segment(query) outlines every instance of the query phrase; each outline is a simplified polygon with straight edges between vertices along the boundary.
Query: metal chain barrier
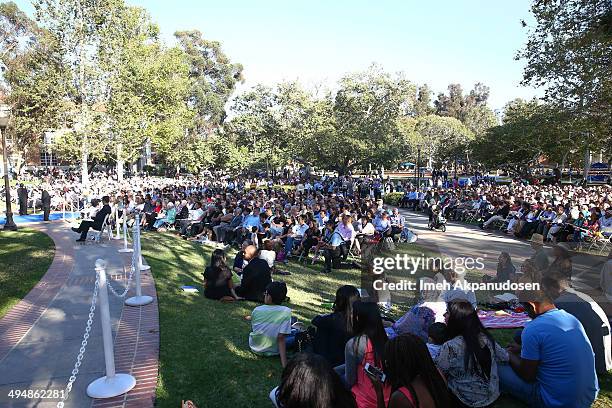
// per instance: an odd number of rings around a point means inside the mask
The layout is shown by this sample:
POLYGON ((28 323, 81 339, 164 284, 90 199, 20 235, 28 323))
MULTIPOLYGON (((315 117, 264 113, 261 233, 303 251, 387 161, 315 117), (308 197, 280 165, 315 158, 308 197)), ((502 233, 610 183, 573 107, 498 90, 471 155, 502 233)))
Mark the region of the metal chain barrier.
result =
POLYGON ((137 266, 136 253, 137 252, 133 252, 132 255, 131 265, 130 268, 130 272, 126 286, 122 294, 117 293, 110 283, 110 278, 107 282, 107 286, 110 290, 113 295, 119 298, 125 298, 129 290, 133 277, 135 271, 137 266))
POLYGON ((89 313, 85 331, 76 361, 61 399, 57 404, 57 408, 64 408, 64 404, 72 389, 73 384, 77 377, 86 349, 96 308, 99 286, 99 275, 97 274, 89 313))
MULTIPOLYGON (((132 253, 130 272, 127 283, 125 289, 121 294, 117 293, 115 289, 111 286, 110 280, 111 279, 107 280, 107 286, 110 290, 113 295, 119 298, 125 298, 129 290, 135 271, 138 267, 137 251, 132 252, 132 253)), ((139 233, 139 228, 136 224, 132 227, 134 236, 133 238, 134 242, 137 238, 137 234, 139 233)), ((126 209, 123 210, 126 211, 126 209)))

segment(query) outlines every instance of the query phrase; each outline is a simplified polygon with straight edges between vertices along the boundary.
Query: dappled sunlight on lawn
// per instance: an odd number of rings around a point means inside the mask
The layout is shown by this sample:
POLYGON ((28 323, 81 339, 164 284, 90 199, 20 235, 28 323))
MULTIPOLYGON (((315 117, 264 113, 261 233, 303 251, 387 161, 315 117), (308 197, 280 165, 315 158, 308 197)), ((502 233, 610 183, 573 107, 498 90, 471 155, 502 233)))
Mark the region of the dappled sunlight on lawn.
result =
MULTIPOLYGON (((223 303, 203 297, 202 274, 214 248, 183 240, 170 233, 145 233, 142 238, 143 253, 154 274, 158 296, 160 317, 160 374, 157 390, 157 407, 174 408, 180 404, 181 399, 191 399, 197 404, 208 408, 223 407, 269 407, 268 392, 279 383, 281 371, 279 357, 260 357, 251 352, 248 345, 248 337, 251 327, 250 322, 245 319, 258 304, 246 301, 223 303), (193 285, 201 291, 197 294, 186 294, 179 288, 183 285, 193 285)), ((287 276, 273 275, 273 279, 287 282, 290 301, 287 306, 291 308, 295 317, 307 324, 318 314, 330 312, 322 303, 332 301, 338 287, 347 283, 360 287, 361 271, 356 269, 335 270, 330 274, 323 274, 322 259, 314 265, 291 262, 285 265, 278 263, 278 269, 292 273, 287 276)), ((398 318, 412 305, 414 298, 407 296, 395 298, 390 315, 398 318)), ((504 346, 511 340, 514 330, 495 330, 491 333, 504 346)), ((431 255, 437 252, 414 246, 399 246, 398 251, 420 256, 424 252, 431 255)), ((502 397, 494 407, 514 408, 522 406, 502 397)), ((609 400, 604 397, 593 406, 600 408, 607 407, 609 400)), ((232 248, 228 253, 228 264, 232 264, 236 251, 232 248)), ((390 280, 401 278, 392 271, 388 274, 390 280)), ((478 274, 469 277, 479 280, 478 274)), ((384 255, 395 255, 388 252, 384 255)))
POLYGON ((17 303, 38 283, 40 279, 47 271, 53 260, 55 252, 55 246, 52 239, 44 233, 29 228, 23 228, 15 232, 1 231, 0 236, 0 318, 9 311, 11 307, 17 303))

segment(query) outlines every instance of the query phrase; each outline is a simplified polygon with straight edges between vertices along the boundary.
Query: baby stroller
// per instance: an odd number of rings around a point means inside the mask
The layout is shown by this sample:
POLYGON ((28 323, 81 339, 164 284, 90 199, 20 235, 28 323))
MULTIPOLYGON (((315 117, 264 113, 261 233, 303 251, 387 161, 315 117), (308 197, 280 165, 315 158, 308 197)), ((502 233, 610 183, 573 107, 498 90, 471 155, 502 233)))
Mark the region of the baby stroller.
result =
POLYGON ((446 230, 446 219, 443 215, 439 205, 433 205, 431 208, 431 213, 430 218, 428 222, 428 228, 431 230, 438 229, 443 232, 447 231, 446 230))

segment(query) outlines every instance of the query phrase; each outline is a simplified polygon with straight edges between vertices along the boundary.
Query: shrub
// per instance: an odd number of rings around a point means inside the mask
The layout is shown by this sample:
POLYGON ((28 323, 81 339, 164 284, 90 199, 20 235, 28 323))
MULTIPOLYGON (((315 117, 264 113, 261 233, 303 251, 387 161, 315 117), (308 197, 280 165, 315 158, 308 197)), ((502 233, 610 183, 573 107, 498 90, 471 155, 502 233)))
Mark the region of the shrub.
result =
POLYGON ((399 206, 400 203, 405 193, 401 192, 392 192, 394 193, 389 193, 384 195, 383 198, 383 202, 388 205, 395 206, 399 206))

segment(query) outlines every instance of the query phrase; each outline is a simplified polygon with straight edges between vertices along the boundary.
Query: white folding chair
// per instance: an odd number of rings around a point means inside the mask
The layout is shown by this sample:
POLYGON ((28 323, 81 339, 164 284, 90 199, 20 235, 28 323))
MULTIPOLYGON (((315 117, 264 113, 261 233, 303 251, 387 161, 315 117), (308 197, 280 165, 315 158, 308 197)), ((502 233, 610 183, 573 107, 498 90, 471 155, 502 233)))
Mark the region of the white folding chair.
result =
POLYGON ((92 241, 96 243, 100 243, 104 232, 106 232, 108 237, 108 240, 111 241, 112 239, 112 229, 111 225, 109 221, 110 214, 107 214, 104 219, 101 227, 99 231, 94 230, 93 234, 93 238, 92 241))

